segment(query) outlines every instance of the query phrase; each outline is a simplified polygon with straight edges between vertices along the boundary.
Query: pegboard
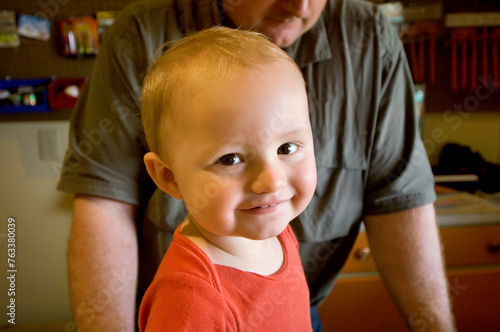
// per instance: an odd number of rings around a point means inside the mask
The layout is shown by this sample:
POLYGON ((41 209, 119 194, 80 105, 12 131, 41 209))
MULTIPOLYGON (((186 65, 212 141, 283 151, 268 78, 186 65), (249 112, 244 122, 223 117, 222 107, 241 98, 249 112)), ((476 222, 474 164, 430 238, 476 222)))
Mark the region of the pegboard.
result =
MULTIPOLYGON (((0 0, 0 10, 12 10, 19 14, 38 15, 52 19, 51 39, 47 42, 21 37, 21 46, 17 48, 0 48, 0 80, 9 75, 12 79, 53 77, 90 77, 95 58, 66 58, 59 53, 58 35, 54 24, 57 20, 74 16, 94 15, 99 10, 120 10, 133 1, 142 1, 140 0, 5 0, 0 0)), ((462 104, 467 101, 471 93, 467 91, 463 91, 455 93, 450 93, 449 63, 450 53, 449 48, 442 44, 437 44, 436 57, 437 80, 435 85, 427 87, 426 112, 443 112, 453 108, 455 104, 462 104)), ((478 110, 497 110, 500 103, 500 93, 498 87, 487 100, 481 100, 478 110)), ((481 0, 484 5, 481 9, 486 10, 500 10, 498 0, 481 0)), ((479 1, 460 0, 458 3, 470 5, 479 1)), ((456 2, 449 0, 445 0, 448 4, 456 2)))
POLYGON ((121 9, 135 0, 20 0, 15 1, 9 0, 0 0, 0 10, 8 10, 15 11, 17 15, 21 14, 36 15, 52 20, 51 31, 51 39, 47 42, 28 38, 20 37, 21 45, 17 48, 0 48, 0 80, 8 76, 12 79, 52 77, 89 77, 95 60, 93 57, 67 58, 60 54, 56 24, 59 19, 67 18, 73 16, 93 16, 98 11, 112 11, 121 9))
MULTIPOLYGON (((490 80, 483 81, 477 80, 478 84, 485 81, 488 88, 482 86, 478 92, 469 88, 465 89, 460 88, 455 92, 452 91, 451 84, 451 49, 447 42, 442 40, 437 42, 436 47, 435 67, 436 71, 436 79, 435 84, 427 84, 426 89, 426 94, 425 111, 433 113, 449 113, 453 111, 464 117, 468 117, 470 112, 500 111, 500 91, 497 85, 490 80), (493 86, 487 83, 493 83, 493 86), (488 97, 481 97, 483 95, 488 97)), ((481 75, 481 59, 478 59, 477 69, 478 68, 477 75, 481 75)), ((470 75, 470 68, 468 67, 467 75, 470 75)), ((479 49, 478 53, 480 56, 481 52, 479 49)))

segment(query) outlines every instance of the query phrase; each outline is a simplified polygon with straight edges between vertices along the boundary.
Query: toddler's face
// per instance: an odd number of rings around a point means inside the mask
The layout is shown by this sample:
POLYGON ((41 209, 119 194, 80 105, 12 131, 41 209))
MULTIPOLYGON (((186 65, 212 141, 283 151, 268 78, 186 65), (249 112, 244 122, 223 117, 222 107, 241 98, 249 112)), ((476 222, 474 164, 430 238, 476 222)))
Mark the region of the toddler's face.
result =
POLYGON ((291 73, 288 67, 281 70, 269 67, 258 69, 239 68, 234 78, 204 84, 195 88, 191 99, 174 107, 175 142, 169 149, 172 171, 192 220, 207 231, 215 235, 238 236, 256 240, 273 237, 281 233, 289 222, 304 210, 313 195, 316 184, 316 171, 306 92, 298 73, 291 73))

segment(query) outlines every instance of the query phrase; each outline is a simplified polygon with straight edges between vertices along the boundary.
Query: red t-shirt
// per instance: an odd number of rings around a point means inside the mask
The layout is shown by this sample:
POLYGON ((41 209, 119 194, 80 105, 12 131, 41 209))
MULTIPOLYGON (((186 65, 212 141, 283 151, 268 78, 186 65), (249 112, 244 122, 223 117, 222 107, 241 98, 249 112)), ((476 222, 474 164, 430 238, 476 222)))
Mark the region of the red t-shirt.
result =
POLYGON ((269 276, 264 276, 230 267, 213 264, 207 255, 177 229, 172 242, 164 258, 152 283, 148 289, 140 306, 139 325, 141 331, 274 331, 311 331, 309 292, 298 252, 298 243, 289 225, 278 237, 283 248, 284 258, 282 267, 275 273, 269 276))

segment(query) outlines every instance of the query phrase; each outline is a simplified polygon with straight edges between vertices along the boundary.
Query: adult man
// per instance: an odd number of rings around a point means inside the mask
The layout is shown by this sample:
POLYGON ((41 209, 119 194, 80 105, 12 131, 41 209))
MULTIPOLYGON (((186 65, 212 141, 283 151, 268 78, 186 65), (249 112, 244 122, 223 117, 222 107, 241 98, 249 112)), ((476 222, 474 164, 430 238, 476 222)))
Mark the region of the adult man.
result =
MULTIPOLYGON (((150 281, 178 222, 183 220, 185 211, 179 202, 171 200, 154 188, 143 167, 142 157, 145 152, 139 128, 140 89, 144 72, 159 47, 188 33, 221 24, 260 31, 288 52, 300 67, 307 84, 318 172, 318 187, 309 208, 291 224, 301 244, 301 256, 311 292, 311 306, 317 306, 326 297, 351 248, 363 218, 378 268, 401 311, 407 319, 424 307, 429 313, 428 326, 437 331, 452 330, 453 321, 450 311, 432 202, 435 198, 429 166, 416 130, 413 108, 411 81, 401 43, 381 14, 371 4, 350 0, 253 0, 157 0, 139 2, 125 10, 107 35, 90 81, 77 106, 72 122, 71 140, 59 188, 76 193, 69 253, 70 286, 75 319, 82 330, 132 330, 134 322, 134 303, 136 281, 143 290, 150 281)), ((199 202, 223 189, 224 183, 214 183, 198 193, 199 202)), ((269 127, 286 125, 287 118, 284 114, 269 127)))

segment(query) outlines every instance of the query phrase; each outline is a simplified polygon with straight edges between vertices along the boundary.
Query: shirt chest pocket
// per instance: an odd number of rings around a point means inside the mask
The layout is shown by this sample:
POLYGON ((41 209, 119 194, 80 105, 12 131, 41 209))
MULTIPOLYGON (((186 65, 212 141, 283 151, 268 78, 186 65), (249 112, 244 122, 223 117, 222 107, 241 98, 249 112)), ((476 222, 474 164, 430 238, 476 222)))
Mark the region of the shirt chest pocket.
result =
POLYGON ((310 241, 327 240, 342 237, 347 235, 351 226, 361 218, 362 213, 366 171, 368 166, 368 161, 366 157, 367 141, 367 132, 359 128, 361 122, 350 112, 344 109, 345 105, 342 100, 318 104, 311 103, 311 121, 314 138, 316 162, 318 177, 316 192, 309 206, 299 218, 303 233, 297 237, 302 241, 310 241))
POLYGON ((323 102, 322 101, 310 100, 310 114, 311 122, 314 138, 316 161, 318 167, 329 167, 351 169, 367 169, 367 132, 366 117, 362 114, 357 114, 354 107, 349 107, 342 98, 338 98, 331 101, 323 102))

